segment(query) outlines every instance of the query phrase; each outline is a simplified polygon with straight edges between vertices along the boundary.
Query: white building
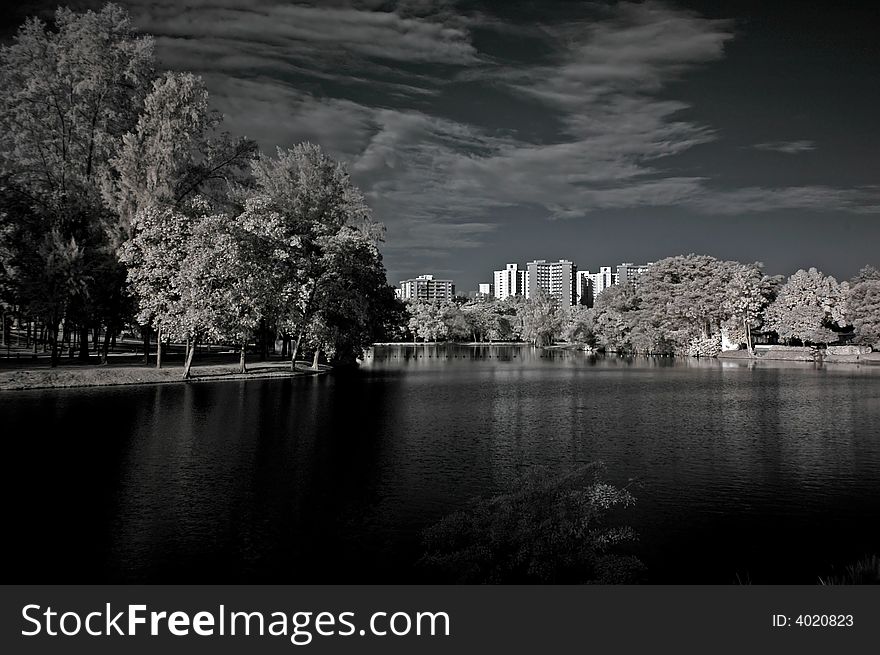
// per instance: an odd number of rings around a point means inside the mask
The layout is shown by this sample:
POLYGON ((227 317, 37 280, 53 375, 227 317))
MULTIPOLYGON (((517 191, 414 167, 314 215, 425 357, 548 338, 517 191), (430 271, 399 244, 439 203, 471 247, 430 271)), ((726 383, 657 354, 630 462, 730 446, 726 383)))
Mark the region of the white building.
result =
POLYGON ((525 295, 525 271, 520 271, 517 263, 510 263, 502 270, 494 271, 494 280, 493 289, 495 298, 502 299, 515 295, 525 295))
POLYGON ((590 279, 593 296, 594 298, 599 296, 602 292, 616 283, 615 277, 611 267, 609 266, 599 267, 599 272, 595 273, 586 272, 590 279))
POLYGON ((434 279, 434 275, 421 275, 416 278, 400 281, 400 293, 399 297, 405 300, 410 300, 412 299, 430 301, 441 300, 451 300, 455 294, 455 286, 453 280, 446 280, 434 279))

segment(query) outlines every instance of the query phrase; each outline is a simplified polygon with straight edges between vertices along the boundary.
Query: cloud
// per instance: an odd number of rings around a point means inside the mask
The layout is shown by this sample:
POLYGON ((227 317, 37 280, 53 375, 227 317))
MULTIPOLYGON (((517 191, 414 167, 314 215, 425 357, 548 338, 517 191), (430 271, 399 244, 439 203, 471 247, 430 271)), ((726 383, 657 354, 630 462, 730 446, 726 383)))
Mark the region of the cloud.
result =
POLYGON ((788 154, 797 154, 810 151, 815 150, 816 145, 813 141, 805 140, 800 140, 796 141, 782 141, 762 143, 756 144, 751 147, 757 150, 772 151, 788 154))
POLYGON ((138 3, 138 24, 145 31, 174 40, 208 39, 225 44, 232 51, 248 52, 255 47, 264 53, 271 50, 289 59, 306 59, 322 68, 350 57, 408 62, 426 62, 466 65, 476 61, 476 51, 469 41, 467 31, 452 23, 443 22, 432 17, 404 16, 394 11, 360 9, 353 6, 309 5, 263 0, 246 4, 224 0, 188 0, 182 3, 157 1, 138 3))
MULTIPOLYGON (((681 207, 691 212, 720 216, 785 209, 866 213, 879 211, 876 190, 812 186, 727 188, 707 169, 688 175, 675 168, 676 157, 699 148, 723 149, 718 126, 700 124, 691 117, 690 106, 675 96, 673 83, 724 57, 726 45, 735 37, 732 21, 714 20, 658 2, 577 5, 578 11, 550 12, 542 24, 511 20, 507 11, 489 11, 486 4, 435 0, 328 0, 317 3, 290 3, 277 0, 129 0, 137 25, 157 36, 157 51, 164 65, 204 75, 216 106, 226 115, 226 128, 256 138, 265 149, 310 139, 346 161, 377 215, 388 227, 385 251, 390 267, 399 270, 409 261, 437 261, 439 266, 451 251, 483 247, 503 224, 508 210, 527 208, 537 220, 549 218, 575 220, 596 211, 619 208, 681 207), (496 41, 519 47, 492 50, 496 41)), ((780 141, 756 144, 749 149, 795 154, 816 148, 812 141, 780 141)))

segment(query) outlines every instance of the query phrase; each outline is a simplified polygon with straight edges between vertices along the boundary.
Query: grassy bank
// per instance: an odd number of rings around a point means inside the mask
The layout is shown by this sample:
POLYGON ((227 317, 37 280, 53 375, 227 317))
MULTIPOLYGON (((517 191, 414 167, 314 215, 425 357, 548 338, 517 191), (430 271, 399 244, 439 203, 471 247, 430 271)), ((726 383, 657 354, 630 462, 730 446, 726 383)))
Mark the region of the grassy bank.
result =
POLYGON ((291 372, 289 361, 258 362, 249 367, 247 373, 239 373, 238 363, 209 363, 192 366, 190 380, 182 380, 182 367, 173 364, 161 369, 143 365, 116 365, 104 366, 76 365, 60 366, 56 368, 41 367, 0 370, 0 391, 9 391, 33 389, 108 386, 147 384, 280 378, 321 373, 330 369, 322 365, 318 371, 311 370, 309 362, 297 361, 297 372, 291 372))

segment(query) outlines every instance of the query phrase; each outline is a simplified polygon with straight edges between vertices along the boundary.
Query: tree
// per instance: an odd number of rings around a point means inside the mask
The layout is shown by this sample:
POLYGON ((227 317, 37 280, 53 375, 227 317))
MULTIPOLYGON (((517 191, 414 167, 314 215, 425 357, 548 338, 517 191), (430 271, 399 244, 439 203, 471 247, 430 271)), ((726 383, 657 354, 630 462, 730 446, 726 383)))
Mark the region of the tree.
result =
POLYGON ((426 342, 439 340, 440 336, 446 334, 447 327, 443 317, 443 313, 440 302, 434 301, 423 301, 413 300, 408 303, 407 309, 409 314, 408 327, 413 336, 414 341, 419 338, 426 342))
POLYGON ((814 267, 806 271, 801 269, 792 275, 780 289, 776 298, 766 311, 766 326, 787 341, 797 339, 803 342, 826 343, 837 339, 831 329, 833 325, 844 326, 846 310, 845 304, 849 286, 847 283, 839 284, 834 277, 824 275, 814 267))
POLYGON ((641 299, 634 289, 627 285, 610 287, 597 296, 594 303, 594 318, 598 344, 606 350, 617 352, 629 352, 634 350, 633 337, 633 332, 642 314, 640 311, 641 299))
POLYGON ((264 317, 272 291, 271 278, 264 273, 271 267, 271 261, 263 258, 258 235, 243 228, 236 219, 222 213, 204 214, 195 225, 188 243, 186 256, 181 264, 179 282, 182 311, 174 313, 176 320, 172 329, 181 337, 185 337, 189 344, 183 377, 188 377, 196 344, 201 340, 232 342, 238 346, 240 357, 239 371, 246 373, 246 345, 264 317))
POLYGON ((642 277, 639 292, 641 299, 641 308, 650 313, 652 321, 660 331, 660 337, 673 341, 682 349, 702 340, 720 343, 721 323, 729 317, 723 301, 733 273, 741 266, 738 262, 722 261, 707 255, 690 254, 685 256, 668 257, 653 264, 642 277))
POLYGON ((859 342, 871 345, 880 344, 880 271, 871 266, 865 266, 852 281, 847 298, 847 318, 854 328, 859 342))
POLYGON ((104 180, 103 191, 107 202, 119 212, 120 241, 130 236, 131 220, 140 208, 155 205, 179 208, 198 193, 203 200, 208 199, 215 208, 228 208, 229 185, 247 181, 249 163, 256 151, 255 143, 245 138, 234 139, 219 130, 223 116, 209 109, 208 92, 202 79, 190 73, 167 72, 154 81, 135 128, 123 135, 120 151, 111 161, 112 166, 104 180))
POLYGON ((588 308, 584 305, 579 305, 571 308, 562 327, 562 337, 567 341, 573 343, 581 343, 593 348, 597 343, 597 339, 595 321, 595 313, 593 309, 588 308))
POLYGON ((728 316, 727 323, 731 332, 741 336, 746 345, 750 356, 754 355, 753 346, 752 331, 762 327, 764 310, 774 299, 781 283, 779 278, 764 275, 761 262, 750 265, 742 265, 735 267, 729 281, 725 294, 723 307, 728 316))
POLYGON ((521 311, 523 326, 522 335, 524 339, 539 347, 552 344, 554 339, 559 335, 562 320, 557 299, 540 289, 522 304, 521 311))
MULTIPOLYGON (((115 274, 99 278, 93 272, 113 267, 113 249, 106 235, 113 218, 103 205, 98 185, 125 132, 135 124, 153 74, 153 40, 137 36, 124 9, 110 3, 98 12, 75 13, 67 9, 57 9, 52 30, 36 19, 29 20, 20 29, 13 44, 0 49, 0 83, 5 91, 0 98, 0 165, 7 176, 5 192, 18 194, 30 207, 31 215, 39 218, 25 248, 33 251, 16 257, 28 274, 19 277, 22 285, 17 291, 23 305, 45 321, 53 344, 52 365, 57 364, 57 338, 59 322, 76 323, 80 333, 81 357, 88 357, 88 328, 97 321, 98 298, 105 293, 122 299, 121 289, 108 290, 107 281, 123 279, 115 274)), ((118 321, 118 316, 104 317, 104 323, 118 321)))
POLYGON ((446 301, 441 304, 441 311, 442 321, 445 326, 445 333, 444 335, 447 340, 454 341, 465 339, 471 334, 471 326, 468 321, 466 315, 461 306, 454 301, 446 301))
POLYGON ((156 205, 149 205, 142 208, 132 217, 131 226, 132 236, 120 248, 119 255, 122 262, 127 266, 129 283, 137 298, 138 309, 136 320, 142 325, 148 325, 158 332, 157 368, 161 368, 162 362, 161 342, 164 332, 168 336, 177 327, 180 311, 181 291, 179 287, 181 268, 191 246, 190 242, 197 224, 210 210, 205 204, 194 203, 184 211, 156 205))
POLYGON ((312 366, 317 366, 320 349, 325 348, 330 360, 336 366, 351 365, 363 355, 364 350, 385 332, 389 315, 399 311, 393 289, 387 285, 385 269, 378 249, 371 238, 355 227, 345 226, 327 242, 323 266, 334 272, 318 289, 314 302, 316 308, 309 331, 315 344, 315 358, 312 366))
POLYGON ((261 211, 271 213, 271 233, 275 241, 279 269, 284 282, 277 294, 279 305, 279 324, 286 335, 292 335, 295 340, 291 356, 291 367, 293 367, 303 338, 320 308, 319 299, 329 297, 321 291, 323 285, 331 283, 334 273, 331 265, 332 259, 325 256, 331 246, 331 242, 344 227, 354 228, 375 242, 380 241, 384 228, 373 220, 362 194, 352 183, 345 167, 326 156, 318 146, 304 142, 288 150, 278 150, 275 157, 261 156, 252 162, 254 181, 253 195, 259 197, 261 211))

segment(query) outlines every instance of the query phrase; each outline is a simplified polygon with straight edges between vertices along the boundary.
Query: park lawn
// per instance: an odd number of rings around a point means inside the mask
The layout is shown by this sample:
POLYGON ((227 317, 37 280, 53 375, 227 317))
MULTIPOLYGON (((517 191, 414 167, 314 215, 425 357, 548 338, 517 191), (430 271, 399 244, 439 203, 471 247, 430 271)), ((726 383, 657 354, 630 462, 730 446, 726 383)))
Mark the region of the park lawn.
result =
MULTIPOLYGON (((87 387, 182 382, 182 366, 172 364, 161 369, 143 365, 85 366, 60 366, 56 368, 27 368, 7 370, 0 370, 0 391, 53 388, 87 387)), ((248 373, 239 374, 238 363, 192 365, 190 382, 252 379, 298 376, 317 373, 307 368, 308 362, 297 362, 297 372, 291 372, 289 361, 258 362, 248 367, 248 373)), ((328 370, 327 366, 321 366, 319 372, 328 370)))

